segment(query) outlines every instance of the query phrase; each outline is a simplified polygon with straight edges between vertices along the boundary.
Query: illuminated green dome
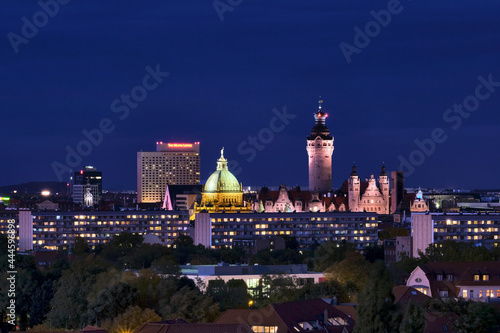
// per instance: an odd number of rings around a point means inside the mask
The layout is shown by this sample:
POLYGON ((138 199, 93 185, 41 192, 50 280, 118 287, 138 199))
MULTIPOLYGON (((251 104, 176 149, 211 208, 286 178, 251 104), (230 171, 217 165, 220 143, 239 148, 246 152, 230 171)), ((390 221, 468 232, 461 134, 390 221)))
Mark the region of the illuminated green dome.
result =
POLYGON ((223 155, 223 149, 222 149, 220 158, 217 162, 217 168, 215 172, 209 177, 206 183, 204 188, 204 192, 212 193, 219 192, 241 192, 241 187, 238 181, 234 175, 228 170, 227 165, 227 161, 223 155))

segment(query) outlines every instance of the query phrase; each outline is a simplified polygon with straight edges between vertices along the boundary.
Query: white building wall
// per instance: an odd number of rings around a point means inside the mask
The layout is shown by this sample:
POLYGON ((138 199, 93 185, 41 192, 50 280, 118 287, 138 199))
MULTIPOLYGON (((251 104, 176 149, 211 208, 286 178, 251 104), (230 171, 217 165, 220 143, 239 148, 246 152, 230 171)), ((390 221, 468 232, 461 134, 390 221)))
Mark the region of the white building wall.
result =
POLYGON ((431 293, 430 283, 424 271, 419 267, 418 267, 413 270, 408 279, 406 285, 414 288, 428 296, 432 297, 432 291, 431 293))
POLYGON ((412 235, 413 241, 412 256, 416 258, 419 257, 418 251, 426 252, 424 251, 430 244, 434 243, 434 227, 432 218, 432 214, 418 213, 412 213, 412 235))
POLYGON ((33 217, 30 210, 20 210, 19 213, 19 251, 24 252, 33 250, 33 217))
POLYGON ((195 217, 194 238, 194 245, 198 245, 201 244, 207 248, 211 248, 212 244, 212 227, 210 215, 209 213, 197 213, 195 217))
MULTIPOLYGON (((244 281, 248 285, 251 280, 258 280, 262 278, 262 275, 251 274, 253 275, 222 275, 218 276, 214 275, 184 275, 195 282, 200 281, 204 284, 198 287, 205 288, 201 291, 205 291, 208 286, 209 281, 213 280, 222 279, 226 283, 233 279, 237 280, 240 279, 244 281)), ((305 273, 301 274, 289 274, 286 276, 295 279, 308 279, 313 278, 315 283, 321 282, 325 277, 323 273, 305 273)), ((272 275, 268 275, 273 278, 279 275, 272 275)))

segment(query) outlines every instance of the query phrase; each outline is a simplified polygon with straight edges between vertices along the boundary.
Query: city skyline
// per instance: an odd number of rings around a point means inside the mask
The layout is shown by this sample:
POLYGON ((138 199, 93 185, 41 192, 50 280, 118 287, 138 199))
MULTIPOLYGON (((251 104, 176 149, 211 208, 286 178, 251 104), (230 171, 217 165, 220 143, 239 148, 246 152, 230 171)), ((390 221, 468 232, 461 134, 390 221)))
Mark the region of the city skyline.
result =
POLYGON ((9 141, 5 146, 0 185, 11 185, 31 181, 56 180, 69 181, 67 149, 90 151, 72 171, 91 164, 103 173, 103 188, 121 190, 136 189, 136 154, 140 151, 153 151, 155 142, 200 142, 202 184, 214 170, 219 150, 224 147, 231 171, 244 186, 307 185, 308 173, 306 139, 312 128, 319 97, 324 100, 323 110, 330 115, 326 123, 334 139, 332 186, 337 189, 348 178, 354 161, 361 180, 378 174, 383 162, 389 171, 400 169, 401 161, 405 161, 405 186, 412 187, 500 188, 500 183, 494 172, 498 159, 500 115, 496 111, 500 105, 500 73, 495 71, 500 50, 496 39, 500 26, 495 14, 500 5, 492 0, 473 5, 464 1, 433 4, 411 1, 365 1, 354 4, 320 1, 305 4, 296 0, 263 5, 242 1, 237 6, 214 7, 215 2, 197 1, 175 5, 152 0, 146 4, 58 2, 58 7, 46 8, 37 3, 13 3, 1 16, 0 30, 3 34, 0 97, 4 118, 0 128, 9 141), (90 147, 80 143, 88 140, 90 147))

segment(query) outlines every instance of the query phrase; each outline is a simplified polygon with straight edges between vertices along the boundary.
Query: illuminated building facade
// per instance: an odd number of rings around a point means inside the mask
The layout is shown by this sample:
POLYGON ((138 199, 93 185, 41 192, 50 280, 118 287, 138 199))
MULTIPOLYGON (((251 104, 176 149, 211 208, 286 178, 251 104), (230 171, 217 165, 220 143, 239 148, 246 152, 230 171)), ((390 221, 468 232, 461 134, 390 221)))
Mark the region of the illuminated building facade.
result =
POLYGON ((92 206, 100 201, 102 197, 102 172, 98 171, 95 167, 91 166, 85 166, 83 169, 74 173, 73 183, 72 190, 73 201, 82 205, 88 206, 92 206), (89 193, 92 200, 92 204, 88 205, 85 201, 85 197, 89 198, 89 193))
POLYGON ((375 213, 328 212, 324 213, 304 212, 300 213, 250 213, 246 214, 230 213, 200 213, 195 216, 195 244, 201 244, 207 247, 218 248, 225 246, 232 247, 235 240, 257 239, 275 235, 287 235, 295 237, 302 248, 312 247, 316 243, 320 243, 328 241, 345 241, 354 243, 360 249, 378 242, 378 219, 375 213))
POLYGON ((137 196, 138 202, 147 203, 163 202, 165 196, 167 183, 170 185, 200 185, 200 142, 188 143, 170 143, 156 142, 156 152, 137 152, 137 196))
POLYGON ((418 251, 425 252, 425 249, 431 244, 447 240, 471 242, 475 244, 484 246, 488 248, 498 247, 500 243, 500 214, 491 214, 442 213, 412 212, 412 232, 413 246, 412 253, 413 257, 419 257, 418 251))
POLYGON ((16 225, 20 225, 17 231, 20 250, 39 249, 43 248, 55 250, 59 247, 75 243, 76 237, 81 237, 91 246, 108 242, 113 236, 123 232, 136 233, 142 235, 156 235, 163 244, 168 246, 181 234, 186 235, 190 233, 189 215, 187 211, 75 211, 67 212, 57 211, 53 212, 43 211, 2 211, 0 215, 0 233, 6 233, 8 229, 8 220, 14 220, 16 225), (30 241, 33 246, 29 246, 30 241))
POLYGON ((248 291, 253 297, 257 297, 268 294, 271 290, 269 285, 263 285, 262 276, 266 275, 272 278, 285 274, 287 278, 291 278, 297 285, 304 285, 308 283, 317 283, 325 281, 325 275, 321 272, 312 272, 307 270, 307 264, 283 265, 235 265, 224 264, 220 265, 180 265, 182 275, 194 281, 202 280, 201 288, 203 292, 210 285, 210 281, 222 280, 226 283, 232 279, 243 280, 247 285, 248 291))
POLYGON ((227 159, 223 156, 224 147, 221 151, 221 156, 217 161, 216 171, 212 173, 203 187, 201 204, 199 206, 196 202, 194 210, 196 214, 201 211, 216 212, 251 212, 251 202, 244 203, 242 185, 228 169, 227 164, 227 159))
POLYGON ((347 201, 345 197, 333 196, 319 196, 319 192, 315 191, 311 192, 302 190, 298 187, 287 189, 285 185, 281 185, 277 191, 262 188, 258 195, 258 199, 253 204, 253 210, 260 212, 309 212, 322 212, 343 211, 347 211, 347 201))
POLYGON ((389 205, 390 201, 389 194, 389 182, 387 174, 385 170, 385 166, 382 166, 382 170, 379 177, 379 184, 378 186, 373 174, 367 182, 361 182, 354 165, 348 182, 348 187, 349 209, 354 212, 366 211, 369 212, 375 212, 379 214, 389 214, 389 205))

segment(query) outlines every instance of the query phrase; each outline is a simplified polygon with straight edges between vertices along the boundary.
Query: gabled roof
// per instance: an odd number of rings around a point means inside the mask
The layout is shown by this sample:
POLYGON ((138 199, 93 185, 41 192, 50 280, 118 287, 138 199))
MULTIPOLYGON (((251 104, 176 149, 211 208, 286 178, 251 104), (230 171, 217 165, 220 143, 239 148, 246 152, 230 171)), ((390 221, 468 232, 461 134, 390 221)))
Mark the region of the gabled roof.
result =
POLYGON ((336 210, 338 210, 341 206, 343 203, 346 210, 348 209, 348 202, 346 197, 342 197, 336 196, 338 197, 323 197, 323 200, 325 209, 328 209, 331 203, 332 204, 334 205, 336 210))
MULTIPOLYGON (((309 202, 312 198, 312 194, 308 191, 297 190, 297 188, 293 188, 288 190, 287 191, 288 197, 294 206, 296 201, 309 202)), ((259 194, 259 200, 265 203, 267 201, 272 201, 274 204, 278 200, 280 192, 279 190, 277 191, 261 191, 259 194)))
POLYGON ((354 326, 354 320, 348 315, 334 306, 327 303, 321 299, 311 299, 291 302, 272 304, 258 310, 228 310, 215 322, 220 323, 230 323, 243 322, 258 326, 278 326, 278 333, 289 332, 306 332, 299 324, 305 322, 318 323, 323 326, 322 331, 335 332, 342 332, 345 327, 350 333, 354 326), (344 326, 325 325, 324 320, 325 311, 328 318, 341 318, 349 324, 344 326), (258 322, 255 321, 258 317, 258 322))
POLYGON ((421 305, 431 298, 412 287, 399 285, 401 286, 395 286, 392 291, 395 297, 394 303, 400 305, 404 309, 410 300, 414 303, 421 305))

